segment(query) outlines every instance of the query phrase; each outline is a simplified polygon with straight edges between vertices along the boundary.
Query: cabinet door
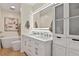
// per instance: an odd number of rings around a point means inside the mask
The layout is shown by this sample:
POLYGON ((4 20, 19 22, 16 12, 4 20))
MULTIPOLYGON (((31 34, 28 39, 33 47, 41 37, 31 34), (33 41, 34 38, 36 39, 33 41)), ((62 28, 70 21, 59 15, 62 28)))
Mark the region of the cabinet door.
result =
POLYGON ((70 3, 69 6, 69 16, 71 17, 75 16, 79 16, 79 3, 70 3))
POLYGON ((55 9, 55 33, 58 34, 63 34, 63 4, 56 6, 55 9))
POLYGON ((63 34, 63 24, 64 26, 63 21, 63 16, 64 18, 63 13, 64 13, 63 10, 63 4, 56 6, 55 9, 55 33, 58 34, 63 34))
POLYGON ((45 51, 44 53, 45 49, 44 51, 44 46, 41 41, 37 40, 35 40, 34 43, 34 52, 35 56, 45 56, 45 51))
POLYGON ((37 56, 39 55, 39 51, 38 53, 39 49, 39 45, 40 45, 39 41, 35 40, 34 41, 34 47, 33 45, 34 49, 34 55, 37 56))
POLYGON ((53 44, 53 55, 56 56, 65 56, 66 54, 65 49, 66 51, 66 48, 58 45, 57 44, 53 44))
POLYGON ((63 18, 63 4, 56 6, 55 9, 55 19, 59 19, 63 18))
POLYGON ((70 3, 69 6, 69 34, 72 35, 79 35, 79 25, 78 27, 79 23, 79 10, 78 6, 79 8, 79 3, 70 3))
POLYGON ((71 56, 75 56, 79 55, 79 51, 78 53, 79 47, 78 48, 79 44, 79 35, 78 37, 79 33, 79 25, 78 27, 79 23, 79 10, 78 6, 79 8, 79 3, 70 3, 69 6, 69 16, 68 23, 66 24, 70 24, 66 27, 68 27, 68 31, 67 31, 69 35, 67 37, 67 46, 69 49, 67 50, 69 50, 68 54, 71 56))
POLYGON ((64 4, 62 4, 55 7, 55 29, 54 42, 60 44, 61 45, 65 45, 66 47, 66 40, 64 34, 64 18, 63 20, 64 16, 64 4))
POLYGON ((33 45, 34 47, 33 41, 34 43, 33 38, 29 37, 28 43, 26 49, 27 47, 27 53, 31 55, 34 55, 34 48, 33 45))
POLYGON ((26 40, 27 36, 23 35, 22 36, 21 47, 22 51, 26 51, 26 40))
POLYGON ((69 49, 68 55, 71 56, 79 56, 79 51, 75 49, 69 49))
POLYGON ((63 19, 59 20, 56 20, 55 23, 55 33, 58 34, 63 34, 63 19))
POLYGON ((60 5, 55 6, 55 32, 54 39, 54 43, 58 43, 58 44, 66 46, 66 38, 64 34, 65 34, 64 29, 65 28, 64 25, 65 21, 64 23, 64 4, 60 4, 60 5))
POLYGON ((55 43, 62 46, 66 47, 66 37, 54 36, 53 43, 55 43))
POLYGON ((79 17, 74 17, 76 18, 70 18, 69 21, 69 34, 72 35, 79 35, 79 17))
POLYGON ((45 56, 45 51, 44 46, 39 46, 41 47, 35 47, 34 52, 36 57, 37 56, 45 56))

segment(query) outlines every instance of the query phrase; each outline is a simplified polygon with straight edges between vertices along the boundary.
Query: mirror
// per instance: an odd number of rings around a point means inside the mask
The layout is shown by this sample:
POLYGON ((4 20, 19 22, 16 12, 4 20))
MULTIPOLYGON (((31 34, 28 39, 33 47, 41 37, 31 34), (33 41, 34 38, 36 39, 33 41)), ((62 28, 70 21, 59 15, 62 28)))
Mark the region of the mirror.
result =
POLYGON ((38 12, 33 15, 33 28, 50 28, 51 31, 52 27, 51 29, 52 25, 51 25, 53 22, 53 11, 52 6, 50 6, 46 8, 41 11, 38 12))

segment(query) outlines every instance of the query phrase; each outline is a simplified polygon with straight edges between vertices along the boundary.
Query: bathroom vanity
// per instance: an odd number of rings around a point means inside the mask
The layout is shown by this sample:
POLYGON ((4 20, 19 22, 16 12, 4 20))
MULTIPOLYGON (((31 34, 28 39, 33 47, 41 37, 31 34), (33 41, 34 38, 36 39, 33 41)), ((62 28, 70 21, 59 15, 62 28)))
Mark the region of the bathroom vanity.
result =
POLYGON ((31 32, 31 34, 29 33, 28 35, 24 34, 22 34, 22 47, 23 51, 27 53, 28 55, 37 56, 50 56, 52 51, 52 56, 79 56, 79 3, 63 3, 65 4, 61 3, 61 4, 59 3, 57 4, 52 5, 52 4, 47 6, 40 9, 40 8, 35 12, 32 14, 32 19, 33 23, 32 26, 33 28, 31 29, 35 28, 36 30, 31 32), (42 28, 49 28, 51 26, 52 28, 50 29, 54 30, 52 32, 52 38, 51 40, 50 35, 49 35, 45 33, 49 33, 49 32, 42 29, 42 28), (52 45, 52 49, 51 51, 51 47, 52 45), (41 37, 40 35, 41 32, 41 37), (51 23, 52 21, 52 25, 51 23), (39 29, 40 27, 41 29, 39 29), (44 32, 44 36, 43 34, 44 32))
POLYGON ((35 56, 51 56, 51 51, 52 37, 52 33, 49 31, 45 30, 41 30, 37 29, 38 30, 34 29, 36 30, 32 30, 31 34, 28 35, 24 34, 23 33, 22 37, 24 48, 24 52, 28 54, 26 55, 35 56))

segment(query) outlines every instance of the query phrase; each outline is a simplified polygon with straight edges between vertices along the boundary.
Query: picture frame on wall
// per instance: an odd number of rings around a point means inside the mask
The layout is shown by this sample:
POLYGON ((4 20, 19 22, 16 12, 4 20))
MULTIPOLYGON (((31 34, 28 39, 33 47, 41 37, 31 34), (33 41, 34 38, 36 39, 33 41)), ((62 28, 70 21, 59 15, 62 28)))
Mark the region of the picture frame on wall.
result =
POLYGON ((4 30, 7 31, 17 31, 18 29, 18 19, 17 18, 5 17, 4 18, 4 30))

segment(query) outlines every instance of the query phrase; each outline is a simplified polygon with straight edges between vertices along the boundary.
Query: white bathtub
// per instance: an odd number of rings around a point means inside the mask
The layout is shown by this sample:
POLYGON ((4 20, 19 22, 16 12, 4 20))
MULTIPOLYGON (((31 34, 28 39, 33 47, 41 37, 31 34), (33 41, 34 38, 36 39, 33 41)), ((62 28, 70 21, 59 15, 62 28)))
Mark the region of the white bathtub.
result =
POLYGON ((0 40, 2 40, 2 44, 3 48, 11 48, 12 45, 10 44, 14 41, 20 40, 20 37, 5 37, 0 40))

